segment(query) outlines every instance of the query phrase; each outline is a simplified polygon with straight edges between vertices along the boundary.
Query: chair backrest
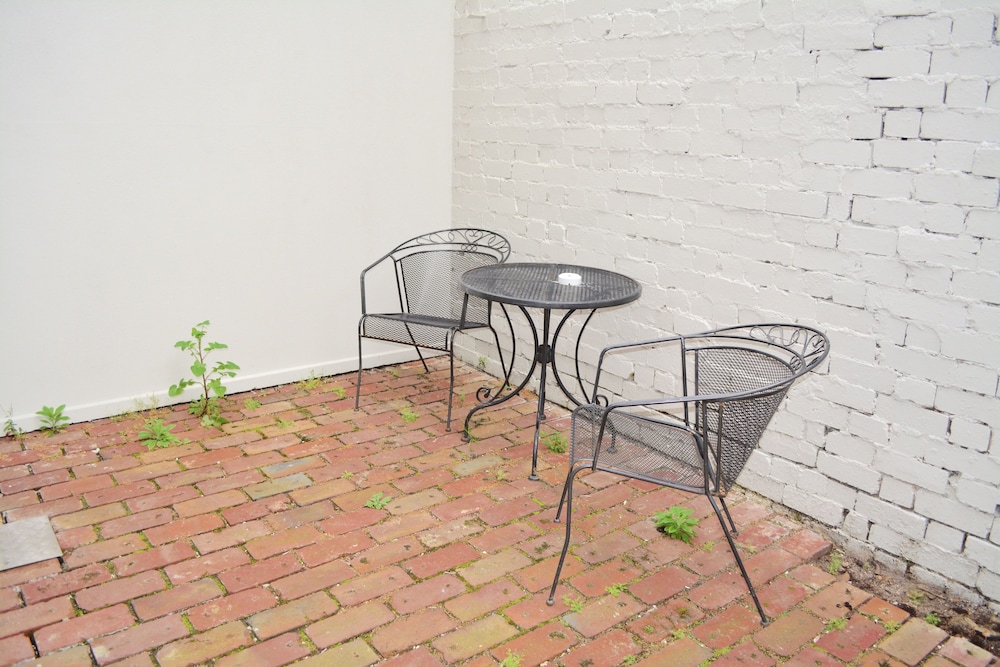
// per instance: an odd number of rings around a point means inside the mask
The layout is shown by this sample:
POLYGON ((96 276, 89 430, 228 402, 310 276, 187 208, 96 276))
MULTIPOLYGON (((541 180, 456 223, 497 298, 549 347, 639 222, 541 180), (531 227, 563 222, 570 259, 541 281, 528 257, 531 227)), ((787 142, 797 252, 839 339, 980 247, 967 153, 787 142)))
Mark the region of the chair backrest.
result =
MULTIPOLYGON (((491 231, 471 228, 457 228, 438 231, 418 236, 396 247, 390 254, 395 264, 401 309, 405 312, 457 320, 461 318, 464 293, 459 283, 460 276, 469 269, 504 262, 510 256, 510 244, 505 238, 491 231)), ((487 317, 487 303, 482 299, 470 298, 466 317, 469 322, 485 322, 487 317)))
POLYGON ((829 348, 828 338, 817 330, 796 325, 768 324, 725 328, 685 339, 685 386, 692 394, 706 397, 695 406, 694 426, 706 441, 715 491, 721 493, 729 492, 791 386, 798 378, 817 367, 827 355, 829 348))

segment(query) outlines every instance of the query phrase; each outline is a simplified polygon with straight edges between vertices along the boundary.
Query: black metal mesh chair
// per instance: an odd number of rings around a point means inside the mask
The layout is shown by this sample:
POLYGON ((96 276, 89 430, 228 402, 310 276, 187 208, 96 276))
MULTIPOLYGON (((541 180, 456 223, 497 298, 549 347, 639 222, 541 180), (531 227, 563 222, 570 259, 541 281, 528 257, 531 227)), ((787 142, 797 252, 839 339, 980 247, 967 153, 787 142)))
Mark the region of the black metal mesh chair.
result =
POLYGON ((490 324, 490 304, 481 298, 470 298, 463 317, 464 294, 458 278, 469 269, 506 261, 510 253, 510 243, 503 237, 486 229, 456 228, 427 233, 402 243, 363 270, 360 277, 362 314, 359 324, 359 357, 355 409, 359 407, 363 368, 362 339, 369 338, 414 346, 426 372, 428 368, 420 348, 448 352, 450 364, 447 427, 450 431, 454 386, 454 366, 453 343, 457 331, 490 327, 499 350, 499 337, 490 324), (369 313, 366 289, 366 276, 373 268, 392 262, 398 295, 398 312, 369 313))
POLYGON ((564 503, 566 510, 565 540, 547 603, 552 604, 570 542, 574 477, 583 470, 600 470, 708 497, 764 624, 768 621, 732 537, 738 532, 724 500, 793 382, 822 363, 830 348, 826 335, 814 329, 792 324, 760 324, 724 328, 698 334, 611 346, 602 351, 599 359, 592 402, 573 411, 570 465, 556 517, 558 522, 564 503), (668 396, 612 402, 599 393, 602 369, 619 352, 642 351, 664 376, 657 383, 673 376, 677 391, 668 396))

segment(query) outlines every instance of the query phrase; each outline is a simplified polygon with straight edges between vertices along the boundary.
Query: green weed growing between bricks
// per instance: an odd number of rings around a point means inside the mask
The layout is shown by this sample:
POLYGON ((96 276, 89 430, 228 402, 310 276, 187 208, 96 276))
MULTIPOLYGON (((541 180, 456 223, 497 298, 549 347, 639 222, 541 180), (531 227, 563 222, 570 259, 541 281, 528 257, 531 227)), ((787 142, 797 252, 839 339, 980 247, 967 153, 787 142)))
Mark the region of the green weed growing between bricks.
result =
POLYGON ((556 431, 547 434, 542 438, 542 442, 548 450, 554 453, 565 453, 568 447, 568 443, 565 434, 556 431))
POLYGON ((628 590, 628 583, 617 583, 606 587, 606 592, 613 597, 617 598, 623 592, 628 590))
POLYGON ((5 417, 2 436, 5 437, 9 437, 18 438, 23 435, 23 431, 13 420, 12 415, 13 407, 3 409, 5 417))
POLYGON ((151 395, 148 399, 144 400, 139 398, 133 399, 133 407, 122 411, 110 417, 110 420, 115 423, 131 419, 138 418, 140 412, 152 411, 156 410, 159 404, 159 400, 155 395, 151 395))
POLYGON ((499 663, 499 667, 520 667, 521 661, 521 655, 517 653, 512 653, 508 650, 506 657, 499 663))
POLYGON ((54 435, 63 431, 70 420, 63 412, 65 408, 65 403, 57 407, 43 406, 40 410, 35 413, 40 419, 42 430, 47 431, 50 436, 54 435))
POLYGON ((151 451, 156 448, 165 448, 175 444, 186 444, 189 440, 180 438, 171 432, 176 427, 176 423, 167 425, 163 423, 162 419, 147 419, 144 423, 143 428, 137 435, 138 439, 151 451))
POLYGON ((837 551, 832 551, 829 557, 829 562, 827 568, 827 572, 832 575, 836 575, 840 570, 843 564, 842 554, 837 551))
POLYGON ((300 389, 307 391, 311 391, 322 385, 324 381, 323 378, 316 376, 314 371, 311 371, 308 377, 298 382, 297 385, 300 389))
POLYGON ((695 530, 700 520, 691 517, 693 510, 678 506, 672 506, 665 511, 659 512, 654 515, 654 522, 658 530, 673 538, 690 544, 696 535, 695 530))
POLYGON ((846 626, 848 621, 844 618, 836 618, 828 621, 825 626, 825 632, 830 632, 834 630, 843 630, 846 626))
POLYGON ((374 509, 383 509, 392 500, 391 496, 384 495, 382 491, 378 491, 364 503, 364 507, 374 509))
POLYGON ((188 387, 199 385, 202 391, 202 397, 190 403, 189 412, 193 415, 200 417, 203 426, 216 427, 222 426, 227 420, 222 416, 217 400, 225 396, 227 389, 223 383, 223 378, 234 378, 240 367, 232 361, 218 361, 210 370, 206 359, 212 352, 222 349, 227 349, 228 345, 217 342, 203 342, 210 322, 206 320, 194 326, 191 331, 191 339, 176 342, 174 347, 190 354, 194 360, 190 368, 193 378, 183 378, 169 388, 168 393, 171 397, 180 396, 188 387))

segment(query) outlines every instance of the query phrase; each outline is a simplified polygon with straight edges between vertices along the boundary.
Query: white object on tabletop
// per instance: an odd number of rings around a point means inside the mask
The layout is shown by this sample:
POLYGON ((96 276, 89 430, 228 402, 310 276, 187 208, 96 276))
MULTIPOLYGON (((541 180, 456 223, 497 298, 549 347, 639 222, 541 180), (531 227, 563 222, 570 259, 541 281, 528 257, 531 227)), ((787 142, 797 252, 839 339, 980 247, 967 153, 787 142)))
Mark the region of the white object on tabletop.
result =
POLYGON ((558 277, 559 284, 565 285, 578 286, 582 284, 582 278, 579 274, 573 273, 561 273, 558 277))

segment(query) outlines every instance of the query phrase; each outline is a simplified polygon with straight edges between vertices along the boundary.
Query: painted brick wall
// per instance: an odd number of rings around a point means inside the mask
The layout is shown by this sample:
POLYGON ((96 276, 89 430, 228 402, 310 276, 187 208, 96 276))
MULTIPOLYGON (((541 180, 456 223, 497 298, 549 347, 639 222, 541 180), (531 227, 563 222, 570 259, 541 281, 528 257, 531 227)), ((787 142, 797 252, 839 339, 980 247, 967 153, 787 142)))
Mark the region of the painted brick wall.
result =
POLYGON ((584 263, 622 271, 645 284, 640 302, 596 317, 585 360, 610 339, 632 339, 737 322, 794 320, 826 329, 834 343, 827 369, 796 386, 741 481, 744 485, 826 524, 848 549, 874 550, 880 563, 972 598, 1000 603, 1000 459, 998 375, 1000 364, 1000 57, 995 1, 892 0, 820 2, 712 0, 529 1, 457 0, 455 28, 454 224, 482 225, 510 235, 517 258, 584 263))

